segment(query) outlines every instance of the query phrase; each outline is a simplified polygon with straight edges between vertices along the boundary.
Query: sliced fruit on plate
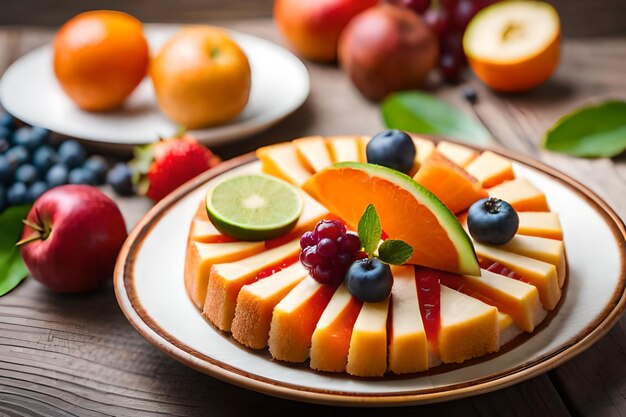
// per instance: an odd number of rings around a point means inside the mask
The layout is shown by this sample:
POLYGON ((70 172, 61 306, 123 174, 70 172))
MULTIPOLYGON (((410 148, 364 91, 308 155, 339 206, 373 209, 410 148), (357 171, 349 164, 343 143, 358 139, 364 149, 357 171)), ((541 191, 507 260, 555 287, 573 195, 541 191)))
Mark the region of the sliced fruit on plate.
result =
POLYGON ((389 297, 385 300, 378 303, 364 303, 353 328, 350 345, 346 370, 349 374, 364 377, 383 376, 387 368, 387 319, 389 304, 389 297))
POLYGON ((232 335, 237 341, 248 347, 255 349, 261 349, 267 347, 271 321, 274 308, 294 287, 308 275, 301 263, 297 262, 292 265, 266 278, 251 284, 243 286, 238 295, 234 319, 231 328, 232 335))
POLYGON ((325 139, 321 136, 311 136, 294 140, 293 143, 296 149, 297 155, 302 163, 303 163, 310 172, 317 172, 332 164, 332 161, 326 145, 325 139))
POLYGON ((297 261, 297 257, 300 250, 299 238, 285 244, 250 257, 242 259, 236 262, 216 264, 211 268, 207 290, 207 294, 202 315, 221 330, 230 331, 235 311, 236 301, 240 290, 243 286, 258 280, 282 267, 282 269, 297 261))
POLYGON ((266 173, 283 179, 295 185, 300 186, 311 176, 312 172, 307 169, 301 162, 296 152, 295 146, 291 143, 283 143, 259 148, 256 152, 256 156, 262 161, 262 171, 266 173))
POLYGON ((517 234, 507 243, 499 247, 503 249, 517 254, 527 256, 545 262, 552 264, 556 267, 559 283, 559 287, 562 287, 566 273, 566 263, 564 245, 562 241, 553 239, 531 236, 526 236, 517 234))
POLYGON ((528 257, 516 254, 500 248, 486 245, 475 242, 475 248, 478 256, 500 264, 522 276, 538 289, 541 301, 545 309, 550 310, 554 309, 558 303, 561 293, 556 268, 554 265, 528 257))
POLYGON ((472 149, 465 146, 445 141, 442 141, 437 144, 436 149, 439 153, 443 155, 448 159, 462 167, 466 166, 475 159, 479 155, 478 151, 472 149))
POLYGON ((212 265, 220 263, 233 262, 259 253, 265 250, 265 246, 264 242, 240 242, 218 243, 189 242, 186 258, 184 275, 185 281, 185 285, 187 292, 194 303, 198 308, 202 308, 205 300, 210 272, 212 265))
POLYGON ((278 304, 273 311, 268 344, 271 355, 276 359, 288 362, 304 362, 308 357, 313 332, 317 323, 335 291, 336 287, 331 285, 321 284, 310 277, 306 277, 282 300, 278 304))
POLYGON ((522 212, 518 213, 519 219, 519 225, 517 233, 523 235, 536 236, 545 238, 563 240, 563 234, 558 213, 552 212, 528 212, 522 212))
POLYGON ((420 164, 427 159, 430 155, 435 149, 435 143, 431 140, 412 135, 412 138, 416 148, 416 161, 420 164))
POLYGON ((394 373, 401 374, 422 371, 428 369, 428 343, 422 319, 418 300, 414 268, 410 266, 398 266, 392 268, 394 279, 392 290, 392 303, 391 326, 393 330, 389 336, 389 370, 394 373))
POLYGON ((499 310, 511 316, 519 328, 527 332, 532 332, 537 324, 541 322, 547 313, 544 309, 539 299, 539 294, 536 287, 518 280, 494 273, 483 269, 480 277, 465 276, 462 278, 464 289, 474 291, 483 296, 488 297, 499 310))
POLYGON ((391 169, 370 164, 354 163, 341 163, 332 166, 316 174, 302 187, 316 198, 332 212, 344 220, 355 230, 361 216, 369 204, 373 204, 378 212, 383 230, 389 238, 402 240, 413 247, 413 254, 408 263, 423 265, 456 273, 479 275, 479 268, 471 242, 456 218, 434 195, 407 176, 391 169))
POLYGON ((328 372, 345 372, 353 327, 363 304, 350 294, 346 287, 343 283, 338 288, 320 318, 312 335, 310 354, 310 368, 328 372))
MULTIPOLYGON (((234 241, 235 239, 222 234, 209 220, 194 219, 191 224, 189 235, 190 240, 205 243, 221 243, 234 241)), ((203 203, 203 209, 206 213, 206 210, 203 203)))
POLYGON ((327 138, 326 141, 333 163, 342 162, 356 162, 360 161, 361 152, 360 149, 359 136, 332 136, 327 138))
POLYGON ((487 188, 495 186, 505 181, 514 179, 515 175, 513 169, 512 162, 508 159, 489 151, 485 151, 479 156, 468 164, 465 168, 467 172, 478 180, 483 187, 487 188))
POLYGON ((304 204, 300 191, 289 183, 268 175, 254 174, 249 174, 229 178, 221 182, 209 190, 206 195, 206 206, 208 215, 216 228, 226 235, 242 240, 256 241, 270 239, 284 235, 294 227, 302 213, 304 204))
POLYGON ((498 311, 496 307, 488 305, 474 298, 451 289, 445 286, 441 286, 441 326, 439 334, 439 353, 442 363, 459 363, 472 358, 499 350, 499 334, 498 311))
POLYGON ((494 197, 506 201, 513 206, 514 209, 519 212, 524 211, 550 211, 545 194, 525 178, 520 178, 508 181, 500 184, 487 190, 490 197, 494 197))
POLYGON ((438 152, 433 152, 422 164, 414 178, 415 181, 433 193, 447 207, 454 213, 460 212, 468 208, 472 203, 488 196, 482 188, 479 182, 465 171, 464 169, 438 152))

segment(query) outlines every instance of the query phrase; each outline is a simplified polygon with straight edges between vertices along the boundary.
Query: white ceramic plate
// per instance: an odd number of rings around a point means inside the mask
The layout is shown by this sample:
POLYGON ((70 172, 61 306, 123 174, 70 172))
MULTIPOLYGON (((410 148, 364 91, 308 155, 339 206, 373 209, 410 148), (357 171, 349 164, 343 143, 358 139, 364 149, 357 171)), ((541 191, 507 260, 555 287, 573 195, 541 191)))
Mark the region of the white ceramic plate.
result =
MULTIPOLYGON (((178 128, 158 108, 150 80, 145 78, 120 110, 106 113, 92 113, 83 111, 73 104, 60 88, 53 73, 51 45, 45 45, 22 57, 7 69, 0 81, 0 99, 6 110, 16 117, 30 124, 40 126, 70 136, 119 146, 149 143, 159 138, 174 134, 178 128)), ((268 41, 242 33, 230 31, 229 33, 245 52, 251 65, 252 79, 250 99, 244 110, 233 122, 216 127, 190 131, 193 135, 207 145, 222 143, 256 133, 276 123, 298 108, 309 95, 309 77, 306 69, 301 61, 285 49, 268 41)), ((171 25, 145 25, 145 31, 153 54, 181 27, 171 25)))
POLYGON ((238 385, 272 395, 312 402, 359 405, 369 404, 394 405, 444 400, 498 389, 545 372, 584 350, 606 333, 618 318, 626 303, 625 284, 625 228, 617 215, 591 191, 565 175, 542 164, 510 154, 503 154, 515 160, 516 175, 529 179, 546 193, 551 208, 560 214, 569 263, 569 281, 557 313, 543 326, 522 343, 501 353, 444 372, 400 378, 366 379, 311 371, 305 366, 291 366, 269 359, 267 353, 258 353, 244 348, 206 322, 186 295, 183 282, 183 268, 189 224, 203 196, 213 181, 244 170, 259 170, 260 165, 251 154, 232 160, 182 187, 152 209, 132 232, 119 257, 115 275, 115 288, 119 304, 130 322, 148 341, 174 358, 197 370, 238 385))

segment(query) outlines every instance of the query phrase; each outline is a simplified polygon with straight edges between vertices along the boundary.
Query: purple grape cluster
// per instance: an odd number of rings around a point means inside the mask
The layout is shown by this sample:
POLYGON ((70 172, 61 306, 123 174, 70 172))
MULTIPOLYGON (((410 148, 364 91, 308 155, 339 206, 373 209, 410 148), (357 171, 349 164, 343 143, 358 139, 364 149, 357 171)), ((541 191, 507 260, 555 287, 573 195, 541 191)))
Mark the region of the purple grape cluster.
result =
POLYGON ((300 254, 300 260, 313 278, 320 283, 337 284, 343 280, 346 272, 354 261, 365 256, 361 251, 361 242, 355 234, 347 233, 345 225, 336 220, 323 220, 318 223, 313 231, 305 232, 301 238, 300 243, 302 250, 300 254))

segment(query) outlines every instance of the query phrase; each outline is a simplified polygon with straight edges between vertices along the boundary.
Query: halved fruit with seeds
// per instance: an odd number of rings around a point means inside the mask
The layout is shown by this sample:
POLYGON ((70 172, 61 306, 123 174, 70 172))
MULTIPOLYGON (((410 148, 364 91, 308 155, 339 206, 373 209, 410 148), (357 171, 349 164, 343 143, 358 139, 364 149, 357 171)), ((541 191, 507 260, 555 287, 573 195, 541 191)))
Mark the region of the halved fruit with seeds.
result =
POLYGON ((302 187, 316 198, 330 210, 348 223, 355 230, 359 219, 369 204, 373 204, 378 212, 383 230, 392 239, 400 239, 412 246, 414 251, 409 263, 423 265, 457 273, 479 275, 479 268, 470 239, 454 216, 434 195, 407 176, 392 169, 370 164, 354 163, 339 163, 315 174, 302 187))

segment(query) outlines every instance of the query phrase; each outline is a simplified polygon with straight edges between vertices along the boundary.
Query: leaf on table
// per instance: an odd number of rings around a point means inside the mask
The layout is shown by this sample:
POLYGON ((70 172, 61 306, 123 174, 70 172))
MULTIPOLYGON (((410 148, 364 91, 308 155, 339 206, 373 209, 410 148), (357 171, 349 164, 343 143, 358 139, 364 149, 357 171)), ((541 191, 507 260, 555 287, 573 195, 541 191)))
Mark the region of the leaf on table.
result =
POLYGON ((23 279, 27 277, 28 272, 22 260, 20 249, 16 245, 23 228, 22 220, 25 219, 31 206, 18 206, 16 207, 10 207, 0 214, 0 296, 6 294, 19 284, 23 279))
POLYGON ((481 125, 448 103, 428 94, 417 92, 399 92, 391 95, 383 101, 381 108, 382 116, 386 127, 417 133, 439 135, 478 145, 488 145, 490 136, 488 131, 481 125))
POLYGON ((380 241, 382 234, 382 228, 375 207, 371 204, 369 204, 363 214, 359 221, 357 230, 359 239, 364 250, 369 256, 372 256, 376 250, 380 241))
POLYGON ((626 148, 626 101, 613 100, 580 108, 560 118, 546 133, 544 139, 544 147, 551 151, 582 157, 611 157, 622 153, 626 148))

